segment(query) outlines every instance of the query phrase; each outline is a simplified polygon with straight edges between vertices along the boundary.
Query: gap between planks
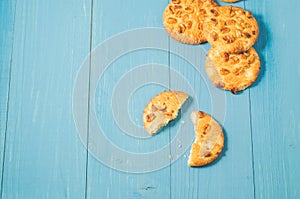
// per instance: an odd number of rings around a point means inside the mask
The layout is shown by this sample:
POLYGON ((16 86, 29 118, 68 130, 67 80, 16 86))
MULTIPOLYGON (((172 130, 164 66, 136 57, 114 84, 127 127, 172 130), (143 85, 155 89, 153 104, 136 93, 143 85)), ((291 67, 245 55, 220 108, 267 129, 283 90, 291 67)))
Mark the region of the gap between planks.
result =
POLYGON ((9 71, 8 76, 9 74, 8 81, 7 100, 6 105, 5 126, 4 134, 3 147, 2 164, 1 179, 1 183, 0 198, 4 197, 3 196, 4 174, 5 168, 5 166, 6 142, 6 138, 8 127, 8 119, 10 95, 12 68, 12 64, 14 44, 14 40, 15 24, 16 8, 17 4, 17 0, 16 1, 14 7, 13 15, 12 28, 12 33, 11 50, 9 64, 9 71))

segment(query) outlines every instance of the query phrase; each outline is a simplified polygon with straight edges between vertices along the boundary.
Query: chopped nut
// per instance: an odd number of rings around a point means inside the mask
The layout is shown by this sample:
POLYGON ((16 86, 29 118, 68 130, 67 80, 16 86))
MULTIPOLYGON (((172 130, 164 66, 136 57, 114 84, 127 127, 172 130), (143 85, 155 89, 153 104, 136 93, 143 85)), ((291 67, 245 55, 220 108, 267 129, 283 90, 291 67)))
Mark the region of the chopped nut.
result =
POLYGON ((234 17, 236 14, 236 13, 231 11, 229 14, 230 17, 234 17))
POLYGON ((247 38, 250 38, 251 36, 252 35, 246 32, 244 32, 243 35, 244 36, 247 38))
POLYGON ((230 90, 232 92, 230 93, 237 94, 238 89, 237 88, 233 88, 230 90))
POLYGON ((202 0, 198 0, 197 2, 197 6, 200 7, 204 6, 203 5, 203 1, 202 0))
POLYGON ((172 24, 173 24, 177 23, 177 19, 173 18, 169 17, 171 18, 168 18, 167 23, 172 24))
POLYGON ((181 5, 176 5, 174 6, 176 10, 180 9, 178 10, 182 9, 182 6, 181 5))
POLYGON ((173 114, 169 112, 165 112, 164 115, 171 118, 173 114))
POLYGON ((193 13, 194 11, 195 10, 191 7, 186 7, 185 10, 187 13, 193 13))
POLYGON ((247 69, 251 67, 251 65, 248 60, 248 63, 243 65, 244 68, 247 69))
POLYGON ((243 54, 244 56, 249 57, 250 54, 249 51, 245 51, 243 54))
POLYGON ((240 68, 236 68, 233 73, 235 74, 233 75, 237 75, 236 76, 241 74, 245 71, 243 67, 238 67, 240 68))
POLYGON ((179 33, 184 33, 186 29, 186 26, 183 24, 179 24, 179 33))
POLYGON ((247 11, 245 13, 246 17, 251 18, 253 17, 251 12, 247 11))
POLYGON ((153 113, 151 113, 147 115, 146 118, 147 123, 148 122, 152 122, 156 117, 157 116, 153 113))
POLYGON ((247 57, 243 52, 241 55, 242 59, 247 59, 247 57))
POLYGON ((236 29, 236 37, 241 37, 242 35, 242 31, 240 29, 236 29))
POLYGON ((200 31, 201 30, 203 29, 203 24, 202 23, 198 23, 197 27, 200 31))
POLYGON ((234 36, 230 35, 225 35, 223 38, 223 39, 227 44, 232 43, 235 41, 235 40, 234 36))
POLYGON ((219 24, 220 22, 221 27, 226 26, 227 26, 227 24, 225 20, 221 19, 219 19, 219 24))
POLYGON ((190 15, 187 14, 183 15, 182 20, 184 22, 188 21, 189 20, 189 16, 190 15))
POLYGON ((226 75, 230 73, 230 71, 224 68, 223 67, 220 71, 221 76, 222 75, 226 75))
POLYGON ((165 102, 164 102, 162 106, 159 107, 159 110, 163 112, 166 112, 167 108, 167 106, 165 102))
POLYGON ((223 55, 223 59, 225 62, 229 61, 229 54, 225 52, 223 55))
POLYGON ((215 84, 216 87, 222 89, 224 88, 224 84, 221 82, 219 82, 215 84))
POLYGON ((239 30, 244 30, 244 27, 240 26, 242 25, 238 23, 238 24, 235 25, 236 29, 239 30))
POLYGON ((222 33, 226 33, 230 32, 230 28, 227 27, 223 27, 221 30, 222 33))
POLYGON ((212 154, 210 152, 206 152, 204 155, 204 157, 210 157, 212 154))
POLYGON ((180 10, 176 11, 175 15, 176 17, 181 18, 182 14, 182 12, 183 11, 180 10))
POLYGON ((154 112, 158 110, 158 108, 154 105, 152 103, 151 110, 153 112, 154 112))
POLYGON ((229 58, 229 62, 232 64, 236 64, 240 61, 238 57, 237 56, 233 56, 229 58))
POLYGON ((247 23, 245 23, 242 25, 246 28, 251 28, 252 27, 251 24, 247 23))
POLYGON ((167 111, 167 107, 163 108, 159 110, 165 113, 167 111))
POLYGON ((217 19, 213 18, 211 18, 211 20, 215 26, 218 24, 218 23, 217 19))
POLYGON ((198 11, 200 15, 206 15, 206 10, 205 9, 201 9, 198 11))
POLYGON ((193 21, 187 21, 186 25, 187 23, 187 28, 190 29, 191 28, 193 23, 191 22, 193 21))
POLYGON ((211 34, 211 36, 214 42, 215 41, 218 39, 218 34, 217 33, 213 31, 211 34))
POLYGON ((229 25, 233 25, 237 22, 233 19, 230 19, 225 22, 229 25))
POLYGON ((180 0, 172 0, 172 3, 176 4, 180 4, 180 0))
POLYGON ((175 10, 173 6, 169 6, 169 10, 171 14, 174 14, 175 12, 175 10))
POLYGON ((238 22, 242 24, 243 23, 245 22, 242 18, 238 17, 236 18, 238 22))
POLYGON ((253 54, 249 57, 248 62, 250 64, 252 64, 255 60, 255 56, 253 54))
POLYGON ((201 118, 205 117, 205 113, 201 111, 198 111, 198 117, 201 118))
POLYGON ((237 10, 235 11, 237 15, 245 15, 245 11, 243 10, 237 10))
POLYGON ((215 9, 211 9, 210 11, 214 16, 218 16, 219 14, 215 9))
POLYGON ((232 12, 232 6, 230 6, 230 15, 232 12))
POLYGON ((210 128, 210 124, 206 123, 208 124, 204 124, 206 125, 203 127, 203 133, 206 134, 210 128))

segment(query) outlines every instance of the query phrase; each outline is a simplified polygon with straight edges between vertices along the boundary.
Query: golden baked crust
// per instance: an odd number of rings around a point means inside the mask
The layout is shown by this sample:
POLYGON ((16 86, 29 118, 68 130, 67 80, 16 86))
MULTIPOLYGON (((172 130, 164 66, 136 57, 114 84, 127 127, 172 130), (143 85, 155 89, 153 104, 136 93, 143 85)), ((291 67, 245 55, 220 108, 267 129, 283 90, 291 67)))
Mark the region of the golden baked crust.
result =
POLYGON ((245 89, 254 83, 259 73, 260 69, 260 60, 258 55, 253 47, 247 51, 237 54, 231 54, 223 52, 220 52, 214 48, 211 48, 208 52, 206 56, 207 57, 206 62, 206 72, 208 76, 214 85, 219 88, 230 91, 235 94, 239 91, 241 91, 245 89))
POLYGON ((224 137, 222 129, 220 125, 208 114, 201 111, 193 111, 191 114, 191 119, 194 125, 196 136, 194 143, 192 145, 188 162, 188 166, 203 166, 210 163, 216 159, 222 151, 224 144, 224 137))
POLYGON ((150 135, 152 135, 156 133, 163 127, 167 125, 169 121, 174 119, 177 117, 178 113, 179 110, 188 97, 189 96, 185 93, 180 91, 165 91, 161 93, 160 93, 151 99, 144 109, 143 116, 143 123, 146 130, 150 135))
POLYGON ((232 6, 220 6, 215 8, 215 16, 209 16, 205 19, 203 27, 209 43, 215 48, 219 51, 223 51, 229 53, 239 53, 248 50, 256 41, 258 37, 259 33, 259 28, 256 20, 253 16, 252 13, 241 8, 232 6))
POLYGON ((213 0, 172 0, 167 6, 165 10, 163 15, 163 19, 164 27, 167 33, 174 39, 182 43, 191 44, 199 44, 207 41, 205 34, 203 32, 203 23, 205 18, 211 14, 210 11, 211 8, 218 6, 213 0))

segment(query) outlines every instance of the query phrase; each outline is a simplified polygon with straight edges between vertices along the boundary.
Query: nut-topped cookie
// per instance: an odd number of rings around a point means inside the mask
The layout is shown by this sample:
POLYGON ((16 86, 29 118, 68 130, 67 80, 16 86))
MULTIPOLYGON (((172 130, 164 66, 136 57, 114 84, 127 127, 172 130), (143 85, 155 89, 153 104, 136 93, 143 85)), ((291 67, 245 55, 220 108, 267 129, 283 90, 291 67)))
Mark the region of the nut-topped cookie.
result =
POLYGON ((210 163, 216 159, 222 151, 224 144, 224 135, 221 127, 218 122, 214 120, 211 116, 204 112, 200 111, 193 111, 191 114, 191 119, 194 125, 194 129, 196 134, 194 142, 192 145, 188 161, 188 165, 193 167, 198 166, 203 166, 210 163))
POLYGON ((167 6, 165 10, 163 15, 163 19, 164 27, 167 33, 174 39, 182 43, 191 44, 199 44, 207 41, 206 36, 203 32, 203 25, 204 19, 208 16, 212 14, 211 11, 213 7, 219 6, 212 0, 172 0, 167 6))
POLYGON ((180 91, 165 91, 160 93, 151 99, 144 109, 143 116, 143 120, 144 126, 147 132, 151 135, 152 135, 156 133, 163 127, 167 125, 169 121, 174 119, 177 117, 178 113, 179 110, 188 97, 189 96, 185 93, 180 91))
POLYGON ((232 6, 220 6, 215 8, 215 16, 209 16, 205 19, 204 26, 204 31, 207 36, 207 39, 211 46, 219 51, 230 53, 238 53, 243 52, 251 48, 256 41, 258 37, 259 33, 259 29, 258 24, 252 13, 241 8, 232 6))
POLYGON ((206 67, 206 72, 208 76, 214 85, 219 88, 230 91, 235 94, 239 91, 241 91, 253 84, 257 77, 259 73, 260 69, 260 60, 258 55, 253 47, 247 51, 237 54, 232 54, 224 52, 220 52, 214 48, 210 49, 207 54, 206 67))

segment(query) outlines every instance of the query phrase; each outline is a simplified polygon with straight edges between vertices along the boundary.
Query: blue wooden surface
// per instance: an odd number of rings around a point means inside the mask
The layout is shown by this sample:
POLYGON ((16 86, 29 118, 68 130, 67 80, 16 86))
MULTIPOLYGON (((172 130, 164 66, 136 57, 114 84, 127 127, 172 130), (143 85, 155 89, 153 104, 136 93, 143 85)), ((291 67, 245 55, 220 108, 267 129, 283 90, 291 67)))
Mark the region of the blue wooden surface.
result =
POLYGON ((0 6, 0 18, 2 19, 0 22, 0 47, 1 45, 0 62, 1 67, 0 70, 0 94, 1 98, 0 105, 0 157, 1 162, 0 166, 1 172, 0 177, 1 175, 1 186, 0 191, 2 191, 3 180, 2 175, 4 159, 4 150, 6 137, 7 123, 8 97, 9 95, 10 73, 12 53, 12 49, 14 24, 15 2, 1 1, 0 6))
POLYGON ((194 46, 183 45, 169 38, 162 28, 161 15, 168 1, 120 0, 111 1, 83 0, 48 1, 28 0, 1 0, 0 5, 0 140, 1 198, 173 198, 246 198, 295 199, 300 198, 300 161, 299 157, 300 129, 299 81, 300 73, 299 51, 300 41, 298 37, 300 16, 298 10, 300 2, 246 0, 235 4, 253 12, 260 25, 260 37, 255 46, 262 60, 262 71, 255 85, 236 96, 214 88, 206 76, 204 69, 205 56, 210 44, 194 46), (189 118, 190 110, 200 109, 212 114, 223 125, 226 142, 222 157, 211 165, 203 168, 191 168, 186 165, 190 145, 193 139, 193 128, 189 118), (144 106, 153 95, 167 89, 184 90, 192 96, 183 107, 179 117, 155 137, 149 138, 142 127, 141 114, 144 106))
MULTIPOLYGON (((90 1, 72 1, 72 3, 72 10, 68 8, 71 2, 60 3, 48 1, 13 1, 11 6, 2 9, 13 9, 16 2, 15 20, 14 24, 12 58, 11 65, 1 65, 2 68, 11 70, 9 93, 7 129, 4 133, 6 137, 5 149, 1 148, 1 152, 4 152, 4 166, 2 172, 2 198, 83 198, 85 194, 86 149, 82 145, 76 134, 76 130, 72 117, 72 94, 74 81, 79 65, 89 52, 90 1)), ((1 48, 1 53, 7 53, 5 49, 1 48)), ((1 101, 5 98, 6 94, 2 94, 1 101)), ((1 19, 1 24, 6 22, 1 19)))

